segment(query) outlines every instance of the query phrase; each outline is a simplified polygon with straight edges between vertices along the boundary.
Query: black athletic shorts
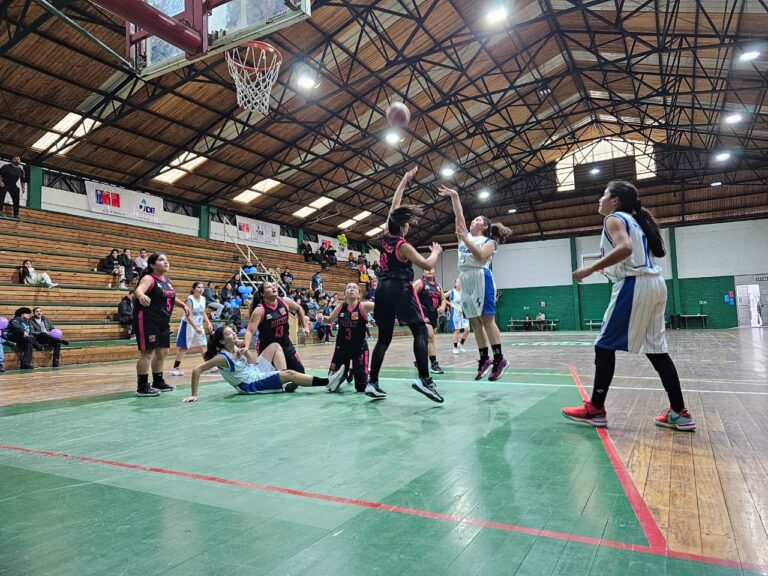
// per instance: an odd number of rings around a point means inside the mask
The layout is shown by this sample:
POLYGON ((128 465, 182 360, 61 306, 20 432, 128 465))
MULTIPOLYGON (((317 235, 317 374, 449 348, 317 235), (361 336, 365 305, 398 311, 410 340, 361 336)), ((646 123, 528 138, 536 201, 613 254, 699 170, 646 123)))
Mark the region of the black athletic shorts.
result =
POLYGON ((437 329, 438 323, 438 314, 436 310, 434 311, 430 311, 425 313, 427 319, 429 324, 435 329, 437 329))
POLYGON ((170 348, 170 321, 158 319, 147 315, 145 311, 140 311, 134 316, 133 323, 133 332, 136 336, 137 347, 140 351, 153 350, 158 348, 162 349, 166 349, 170 348))
POLYGON ((350 370, 354 377, 355 387, 358 392, 364 392, 368 381, 368 372, 369 351, 367 342, 364 342, 362 348, 355 353, 350 353, 346 351, 340 346, 336 346, 332 358, 329 372, 334 372, 342 366, 345 366, 345 378, 350 374, 350 370))
POLYGON ((421 305, 411 284, 405 280, 387 279, 382 279, 379 284, 376 294, 376 304, 374 310, 374 318, 377 324, 393 323, 396 318, 403 324, 408 325, 428 322, 421 305))

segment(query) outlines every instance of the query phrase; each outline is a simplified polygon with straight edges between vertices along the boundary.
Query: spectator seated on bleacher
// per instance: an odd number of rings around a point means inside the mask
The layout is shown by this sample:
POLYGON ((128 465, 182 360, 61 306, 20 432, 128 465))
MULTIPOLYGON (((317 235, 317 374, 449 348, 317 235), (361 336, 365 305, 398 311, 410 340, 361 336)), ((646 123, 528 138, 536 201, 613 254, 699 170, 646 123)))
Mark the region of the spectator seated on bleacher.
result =
POLYGON ((134 294, 134 290, 130 290, 128 294, 123 297, 118 305, 118 312, 117 317, 118 321, 122 326, 127 328, 127 334, 130 339, 134 339, 133 328, 134 294))
POLYGON ((287 265, 280 274, 280 278, 287 292, 291 291, 293 280, 294 279, 292 274, 287 265))
POLYGON ((345 266, 349 269, 353 269, 357 268, 357 258, 354 254, 350 253, 349 253, 348 257, 347 266, 345 266))
POLYGON ((4 341, 3 336, 3 331, 4 330, 0 329, 0 373, 5 372, 4 363, 4 352, 3 345, 4 341))
POLYGON ((108 255, 100 262, 99 269, 103 273, 112 275, 114 278, 119 280, 119 289, 126 289, 125 281, 126 279, 124 266, 121 263, 121 259, 117 249, 112 249, 109 255, 108 255))
POLYGON ((218 301, 218 292, 217 287, 214 287, 212 282, 208 282, 206 288, 203 293, 206 303, 206 308, 210 308, 214 311, 211 318, 215 321, 219 320, 224 307, 225 306, 218 301))
POLYGON ((523 330, 526 331, 532 331, 532 321, 529 315, 527 314, 526 313, 523 323, 523 330))
POLYGON ((31 260, 27 259, 23 263, 19 270, 19 284, 36 285, 46 285, 49 289, 58 286, 58 284, 53 282, 48 274, 44 272, 42 273, 37 272, 34 268, 31 260))
POLYGON ((16 310, 13 318, 10 322, 4 336, 6 343, 11 344, 21 355, 20 369, 25 370, 32 369, 32 364, 33 346, 34 340, 31 335, 29 321, 32 311, 26 307, 21 307, 16 310))
POLYGON ((332 326, 322 321, 318 320, 313 324, 318 338, 318 342, 328 343, 333 336, 332 331, 332 326))
POLYGON ((61 331, 56 329, 54 325, 48 318, 43 315, 41 307, 38 306, 33 309, 33 315, 29 322, 30 330, 30 334, 34 340, 33 345, 36 349, 53 348, 52 366, 57 368, 60 364, 60 354, 62 345, 67 346, 69 342, 61 338, 61 331))
POLYGON ((325 252, 325 260, 329 266, 334 267, 337 265, 338 261, 337 254, 336 256, 336 251, 333 247, 333 245, 329 245, 325 252))
POLYGON ((146 269, 148 262, 147 249, 141 248, 139 255, 134 260, 133 265, 136 277, 140 277, 144 269, 146 269))
POLYGON ((135 275, 134 268, 134 261, 131 255, 131 252, 129 248, 125 248, 119 258, 120 264, 124 270, 125 281, 129 284, 131 283, 135 275))
POLYGON ((315 260, 315 256, 312 248, 309 243, 304 242, 300 248, 305 262, 311 262, 315 260))
POLYGON ((545 329, 546 325, 546 317, 544 313, 540 310, 537 314, 535 318, 535 322, 539 331, 543 331, 545 329))

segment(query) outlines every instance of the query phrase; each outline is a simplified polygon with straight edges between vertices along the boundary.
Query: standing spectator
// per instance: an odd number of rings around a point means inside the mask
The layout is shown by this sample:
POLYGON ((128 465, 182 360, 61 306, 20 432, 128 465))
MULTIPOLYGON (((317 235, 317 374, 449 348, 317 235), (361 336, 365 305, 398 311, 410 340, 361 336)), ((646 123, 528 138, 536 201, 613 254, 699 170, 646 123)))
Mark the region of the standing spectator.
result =
POLYGON ((537 314, 535 318, 535 321, 539 331, 543 331, 545 327, 546 323, 546 317, 544 313, 540 310, 537 314))
POLYGON ((125 280, 125 270, 123 266, 117 249, 112 249, 109 255, 106 256, 100 263, 99 270, 106 274, 110 274, 115 278, 119 279, 119 289, 126 289, 125 280))
POLYGON ((10 322, 5 336, 5 340, 14 344, 17 349, 21 354, 20 370, 32 370, 33 341, 30 331, 29 318, 32 312, 28 307, 21 307, 15 311, 14 317, 10 322))
POLYGON ((13 204, 13 218, 19 219, 20 198, 21 193, 26 191, 25 173, 20 161, 20 156, 13 156, 10 164, 6 164, 0 167, 0 218, 5 218, 5 201, 6 193, 10 194, 13 204), (21 181, 21 191, 17 184, 21 181))
POLYGON ((33 345, 37 343, 54 348, 53 349, 52 367, 60 367, 60 358, 61 346, 70 344, 67 340, 61 339, 57 339, 49 334, 55 327, 52 322, 43 315, 41 307, 38 306, 33 309, 33 316, 30 320, 30 334, 34 340, 33 345))
POLYGON ((45 285, 49 288, 53 288, 59 285, 53 282, 47 273, 39 273, 35 271, 31 260, 27 259, 23 263, 19 270, 19 283, 31 285, 45 285))
POLYGON ((131 252, 129 248, 124 248, 122 255, 119 258, 120 263, 124 270, 125 281, 129 284, 132 282, 134 275, 134 261, 131 256, 131 252))
POLYGON ((319 299, 322 291, 323 285, 323 280, 320 274, 321 272, 319 269, 312 277, 310 283, 310 288, 315 299, 319 299))
POLYGON ((130 339, 134 339, 135 335, 133 332, 133 321, 134 305, 135 299, 133 290, 130 290, 128 294, 122 298, 118 306, 118 321, 122 326, 127 328, 127 334, 130 339))
POLYGON ((290 272, 289 267, 286 266, 284 270, 280 273, 280 278, 285 287, 286 291, 290 291, 292 287, 293 277, 292 273, 290 272))
POLYGON ((213 286, 213 282, 208 282, 206 288, 203 293, 206 308, 210 308, 214 310, 212 317, 214 321, 218 321, 220 319, 222 311, 224 307, 218 300, 217 290, 213 286))
POLYGON ((134 267, 136 272, 136 276, 140 277, 147 266, 147 253, 146 249, 142 248, 139 255, 135 258, 134 263, 134 267))

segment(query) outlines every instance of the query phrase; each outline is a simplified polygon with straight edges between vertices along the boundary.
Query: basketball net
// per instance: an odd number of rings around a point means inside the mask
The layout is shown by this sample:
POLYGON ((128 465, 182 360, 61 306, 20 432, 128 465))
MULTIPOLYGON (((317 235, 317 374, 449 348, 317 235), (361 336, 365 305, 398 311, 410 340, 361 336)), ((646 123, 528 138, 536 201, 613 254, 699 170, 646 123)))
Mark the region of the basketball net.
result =
POLYGON ((228 51, 226 58, 229 71, 235 82, 238 105, 245 109, 258 112, 265 116, 269 113, 270 96, 272 88, 277 78, 282 61, 281 53, 268 43, 257 41, 250 41, 239 47, 228 51))

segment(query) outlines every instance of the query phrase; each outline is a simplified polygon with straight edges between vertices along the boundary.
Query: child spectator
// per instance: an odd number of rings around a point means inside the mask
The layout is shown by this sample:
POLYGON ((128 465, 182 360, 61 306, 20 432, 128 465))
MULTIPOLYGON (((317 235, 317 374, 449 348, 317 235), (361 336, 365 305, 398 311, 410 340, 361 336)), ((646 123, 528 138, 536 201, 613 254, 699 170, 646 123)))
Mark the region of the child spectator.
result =
POLYGON ((130 290, 128 294, 124 297, 123 297, 118 305, 118 321, 122 326, 127 328, 127 334, 130 339, 135 339, 132 323, 134 306, 134 291, 130 290))
POLYGON ((121 259, 117 249, 112 249, 109 255, 106 256, 101 262, 99 268, 100 271, 106 274, 110 274, 115 278, 119 279, 119 289, 126 289, 125 280, 126 280, 124 267, 121 263, 121 259))
POLYGON ((27 259, 23 263, 19 270, 19 284, 36 285, 46 285, 49 289, 58 286, 58 284, 53 282, 48 274, 44 272, 39 274, 34 268, 31 260, 27 259))

